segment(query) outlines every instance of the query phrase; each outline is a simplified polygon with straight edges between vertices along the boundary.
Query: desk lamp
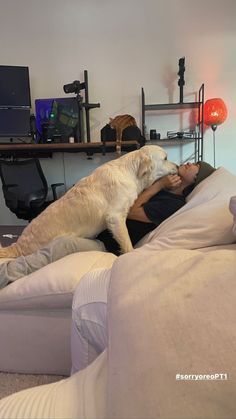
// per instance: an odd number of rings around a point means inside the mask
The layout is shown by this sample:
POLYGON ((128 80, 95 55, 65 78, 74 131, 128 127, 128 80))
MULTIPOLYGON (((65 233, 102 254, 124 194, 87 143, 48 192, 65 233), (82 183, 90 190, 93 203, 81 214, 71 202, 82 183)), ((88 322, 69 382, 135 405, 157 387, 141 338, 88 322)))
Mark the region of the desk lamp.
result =
POLYGON ((215 132, 217 128, 217 126, 221 124, 226 120, 227 116, 227 108, 223 100, 219 98, 213 98, 207 100, 204 105, 204 123, 209 126, 211 126, 213 133, 213 141, 214 163, 214 168, 215 166, 215 132))

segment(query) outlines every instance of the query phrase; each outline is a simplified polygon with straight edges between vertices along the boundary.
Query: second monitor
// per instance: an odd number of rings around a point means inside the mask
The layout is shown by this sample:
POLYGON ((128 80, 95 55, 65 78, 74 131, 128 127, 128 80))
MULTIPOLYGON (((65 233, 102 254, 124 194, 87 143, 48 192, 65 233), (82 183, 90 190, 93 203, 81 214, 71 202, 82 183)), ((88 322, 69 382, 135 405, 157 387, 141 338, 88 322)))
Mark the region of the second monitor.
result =
POLYGON ((37 99, 35 101, 36 122, 37 134, 38 139, 42 142, 68 142, 69 137, 73 136, 77 142, 80 138, 76 138, 78 119, 78 105, 76 99, 72 97, 66 98, 59 98, 37 99))

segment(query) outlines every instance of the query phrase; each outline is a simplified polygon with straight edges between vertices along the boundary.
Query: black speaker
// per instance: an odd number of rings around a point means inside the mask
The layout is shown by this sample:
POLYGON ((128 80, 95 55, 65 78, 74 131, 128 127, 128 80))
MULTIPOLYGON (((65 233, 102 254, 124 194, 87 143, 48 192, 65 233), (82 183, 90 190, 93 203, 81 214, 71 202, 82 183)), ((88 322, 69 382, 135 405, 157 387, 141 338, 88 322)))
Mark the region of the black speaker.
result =
POLYGON ((122 141, 136 140, 142 146, 146 143, 145 138, 142 136, 141 131, 137 126, 129 126, 125 128, 122 133, 122 141))
POLYGON ((139 128, 136 126, 127 126, 122 132, 122 140, 139 140, 141 136, 141 132, 139 128))
POLYGON ((30 117, 30 131, 33 143, 34 142, 36 142, 36 136, 37 132, 36 125, 36 119, 34 114, 31 114, 30 117))

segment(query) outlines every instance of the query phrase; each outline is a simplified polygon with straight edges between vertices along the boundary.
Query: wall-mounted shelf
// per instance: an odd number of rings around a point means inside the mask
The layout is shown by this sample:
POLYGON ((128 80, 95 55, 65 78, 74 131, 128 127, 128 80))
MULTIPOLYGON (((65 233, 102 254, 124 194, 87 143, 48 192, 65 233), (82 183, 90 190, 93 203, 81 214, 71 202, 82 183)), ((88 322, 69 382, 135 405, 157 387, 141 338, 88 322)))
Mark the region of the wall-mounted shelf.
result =
POLYGON ((144 105, 144 107, 145 111, 158 110, 168 110, 183 109, 198 108, 198 102, 191 102, 187 103, 177 103, 159 104, 154 104, 144 105))
POLYGON ((193 139, 171 139, 153 140, 148 140, 146 143, 146 145, 153 144, 153 145, 164 146, 170 146, 185 145, 191 143, 195 143, 195 138, 191 138, 193 139))

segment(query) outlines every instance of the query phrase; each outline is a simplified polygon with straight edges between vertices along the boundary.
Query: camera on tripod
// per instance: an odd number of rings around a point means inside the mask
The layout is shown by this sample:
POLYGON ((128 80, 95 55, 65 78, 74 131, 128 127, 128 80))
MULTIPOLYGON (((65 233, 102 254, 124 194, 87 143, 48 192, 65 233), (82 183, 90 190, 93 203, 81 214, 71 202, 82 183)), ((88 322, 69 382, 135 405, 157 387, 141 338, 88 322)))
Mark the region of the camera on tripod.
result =
POLYGON ((80 91, 81 90, 85 88, 85 83, 80 83, 80 81, 76 80, 71 83, 63 85, 63 89, 66 94, 73 93, 78 94, 80 91))
POLYGON ((78 121, 76 129, 75 138, 76 142, 84 142, 84 137, 83 114, 83 110, 85 110, 86 132, 87 142, 90 142, 90 123, 89 110, 100 107, 100 103, 89 103, 88 84, 88 74, 87 70, 84 70, 84 82, 81 83, 79 80, 76 80, 71 83, 65 84, 63 87, 63 89, 66 94, 71 93, 75 93, 78 111, 78 121), (84 102, 81 93, 80 95, 81 90, 85 90, 85 99, 84 102))

